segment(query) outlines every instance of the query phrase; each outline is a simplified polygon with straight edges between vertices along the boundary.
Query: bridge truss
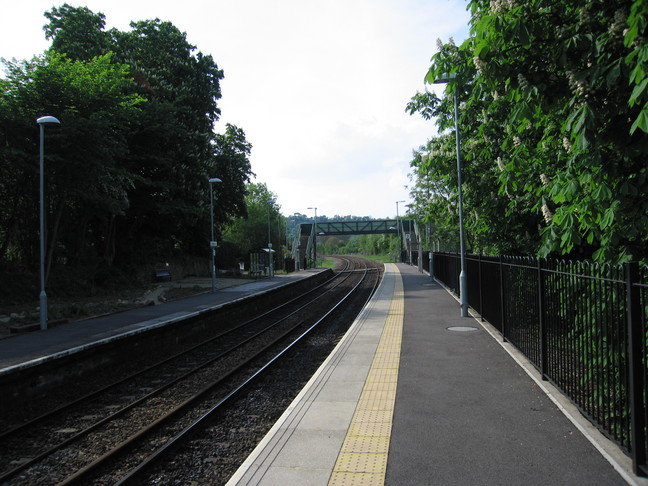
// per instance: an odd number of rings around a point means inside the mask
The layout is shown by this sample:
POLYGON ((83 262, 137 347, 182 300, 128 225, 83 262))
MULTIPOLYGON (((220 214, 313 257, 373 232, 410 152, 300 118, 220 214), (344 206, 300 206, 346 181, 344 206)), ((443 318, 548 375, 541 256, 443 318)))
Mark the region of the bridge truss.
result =
POLYGON ((314 244, 316 237, 346 235, 381 234, 392 234, 396 235, 400 234, 402 238, 406 239, 410 256, 415 243, 418 249, 418 226, 413 220, 405 219, 392 220, 369 220, 349 221, 327 222, 305 223, 300 224, 300 230, 299 243, 294 256, 301 262, 315 259, 314 244))

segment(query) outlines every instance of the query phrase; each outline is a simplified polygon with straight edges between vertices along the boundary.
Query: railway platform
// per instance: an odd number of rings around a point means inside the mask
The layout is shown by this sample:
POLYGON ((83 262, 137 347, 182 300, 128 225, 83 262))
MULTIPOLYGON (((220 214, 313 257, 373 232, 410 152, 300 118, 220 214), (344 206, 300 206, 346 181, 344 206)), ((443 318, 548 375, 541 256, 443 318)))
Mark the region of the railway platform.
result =
POLYGON ((309 277, 324 270, 320 268, 304 270, 287 274, 277 274, 271 279, 260 279, 233 286, 227 286, 219 280, 218 290, 214 294, 208 291, 186 298, 155 305, 146 306, 99 317, 66 323, 41 331, 17 334, 0 340, 0 375, 15 371, 20 368, 32 366, 41 362, 112 340, 129 333, 135 333, 142 329, 164 325, 169 322, 185 318, 221 305, 256 294, 309 277))
MULTIPOLYGON (((386 264, 384 279, 372 299, 326 361, 229 482, 228 486, 258 485, 262 486, 415 485, 648 485, 648 481, 632 475, 630 460, 583 418, 574 407, 546 382, 542 382, 533 368, 486 323, 459 316, 459 304, 443 287, 407 264, 386 264)), ((0 375, 22 366, 132 332, 265 291, 321 271, 316 269, 280 276, 175 301, 57 327, 0 340, 0 375)))
POLYGON ((373 298, 326 361, 229 482, 228 486, 258 485, 262 486, 415 485, 595 485, 648 484, 632 474, 630 460, 583 418, 574 407, 536 373, 532 366, 508 344, 502 343, 495 330, 474 318, 461 318, 458 301, 441 286, 406 264, 386 264, 385 277, 373 298))

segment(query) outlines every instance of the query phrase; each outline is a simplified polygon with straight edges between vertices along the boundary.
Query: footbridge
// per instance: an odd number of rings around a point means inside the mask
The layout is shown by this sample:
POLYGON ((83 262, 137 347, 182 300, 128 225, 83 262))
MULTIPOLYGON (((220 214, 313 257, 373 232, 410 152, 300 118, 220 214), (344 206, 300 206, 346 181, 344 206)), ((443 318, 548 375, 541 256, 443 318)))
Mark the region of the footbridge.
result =
POLYGON ((317 258, 315 241, 321 236, 327 236, 375 234, 390 234, 399 235, 407 241, 411 252, 413 243, 418 249, 418 225, 412 220, 406 219, 388 220, 364 220, 348 221, 301 223, 298 242, 295 246, 294 256, 303 264, 310 261, 314 262, 317 258))

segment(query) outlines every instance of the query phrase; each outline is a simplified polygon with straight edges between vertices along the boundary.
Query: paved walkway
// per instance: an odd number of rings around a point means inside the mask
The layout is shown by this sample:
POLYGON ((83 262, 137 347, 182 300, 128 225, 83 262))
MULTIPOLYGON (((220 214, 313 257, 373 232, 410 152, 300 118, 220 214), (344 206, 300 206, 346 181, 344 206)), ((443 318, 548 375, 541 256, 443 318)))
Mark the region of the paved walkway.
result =
POLYGON ((411 266, 387 264, 384 280, 374 298, 326 362, 227 485, 299 486, 374 485, 402 486, 417 485, 599 485, 648 484, 628 473, 631 462, 582 418, 573 422, 561 411, 571 409, 566 400, 554 402, 545 392, 549 385, 538 382, 514 358, 476 319, 459 317, 459 304, 447 291, 411 266), (582 433, 582 429, 595 439, 596 446, 582 433))
POLYGON ((410 267, 400 266, 405 290, 405 320, 396 405, 385 485, 619 485, 627 482, 563 413, 532 378, 475 319, 461 317, 458 303, 446 290, 410 267), (450 331, 451 327, 476 327, 476 331, 450 331))

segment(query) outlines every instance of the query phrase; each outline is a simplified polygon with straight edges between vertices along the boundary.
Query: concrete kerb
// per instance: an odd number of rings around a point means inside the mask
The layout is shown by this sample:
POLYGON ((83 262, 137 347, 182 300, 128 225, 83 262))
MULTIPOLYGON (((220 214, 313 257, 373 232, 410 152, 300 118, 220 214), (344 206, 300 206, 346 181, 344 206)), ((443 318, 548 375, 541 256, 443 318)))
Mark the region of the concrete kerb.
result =
MULTIPOLYGON (((362 332, 365 322, 376 306, 377 299, 385 292, 389 292, 394 283, 393 273, 389 279, 385 279, 385 274, 374 294, 356 318, 350 328, 304 387, 235 473, 228 481, 226 486, 235 486, 245 484, 258 484, 272 466, 273 462, 296 429, 298 424, 321 392, 334 371, 357 336, 362 332)), ((320 471, 328 476, 333 468, 333 462, 328 469, 320 471)), ((345 438, 342 433, 338 441, 340 449, 345 438)), ((361 386, 356 392, 358 398, 361 392, 361 386)), ((364 372, 366 377, 369 371, 369 365, 364 372)), ((377 348, 378 344, 377 339, 373 347, 377 348)))
MULTIPOLYGON (((510 356, 525 372, 547 396, 563 414, 584 436, 612 466, 629 485, 636 486, 648 486, 648 478, 640 478, 633 474, 631 459, 621 451, 617 445, 606 437, 588 420, 583 416, 575 405, 557 388, 548 381, 542 380, 541 376, 532 363, 513 345, 504 341, 500 332, 492 325, 469 307, 469 314, 510 356)), ((459 304, 459 298, 446 286, 440 281, 435 278, 434 281, 447 291, 459 304)))

